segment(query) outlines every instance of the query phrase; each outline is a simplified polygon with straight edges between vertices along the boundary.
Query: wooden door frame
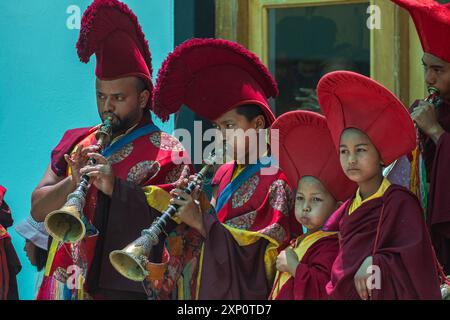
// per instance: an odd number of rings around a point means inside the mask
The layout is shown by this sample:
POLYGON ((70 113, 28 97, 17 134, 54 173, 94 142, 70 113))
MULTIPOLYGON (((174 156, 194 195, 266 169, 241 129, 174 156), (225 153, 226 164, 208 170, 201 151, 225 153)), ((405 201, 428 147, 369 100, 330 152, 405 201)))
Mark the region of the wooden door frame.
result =
POLYGON ((415 30, 408 16, 407 12, 387 0, 255 0, 216 0, 216 37, 227 39, 240 43, 259 56, 265 65, 268 66, 268 10, 275 8, 287 8, 292 7, 349 4, 355 4, 367 2, 379 6, 381 13, 381 28, 370 30, 370 76, 385 86, 397 95, 405 104, 409 104, 413 99, 421 96, 425 92, 423 82, 423 75, 420 68, 420 57, 421 51, 415 30))

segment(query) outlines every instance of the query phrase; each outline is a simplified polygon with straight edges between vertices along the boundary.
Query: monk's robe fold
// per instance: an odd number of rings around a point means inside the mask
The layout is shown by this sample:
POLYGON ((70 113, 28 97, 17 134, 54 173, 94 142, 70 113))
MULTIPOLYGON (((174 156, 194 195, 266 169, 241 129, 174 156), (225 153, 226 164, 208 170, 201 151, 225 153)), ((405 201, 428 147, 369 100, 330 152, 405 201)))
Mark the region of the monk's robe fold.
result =
MULTIPOLYGON (((429 183, 427 204, 428 202, 426 218, 428 226, 431 234, 432 242, 439 260, 443 266, 446 274, 450 274, 450 219, 449 200, 450 196, 449 177, 449 172, 448 168, 449 164, 450 152, 448 137, 450 130, 450 102, 445 100, 436 109, 436 116, 439 123, 445 132, 440 138, 437 144, 429 137, 419 130, 419 137, 422 148, 421 153, 425 163, 427 183, 429 183)), ((417 105, 419 101, 415 101, 410 108, 411 113, 417 105)))
MULTIPOLYGON (((435 160, 436 150, 437 152, 437 146, 432 139, 419 130, 419 138, 422 145, 423 146, 422 155, 424 159, 426 170, 427 182, 431 182, 431 174, 435 160)), ((441 126, 447 133, 450 132, 450 102, 444 100, 436 109, 436 115, 438 122, 441 126)), ((419 101, 417 100, 409 108, 411 113, 417 105, 418 106, 419 101)))
MULTIPOLYGON (((104 155, 111 164, 115 175, 114 189, 111 199, 92 185, 88 192, 84 209, 85 216, 98 232, 89 232, 85 238, 75 245, 58 243, 54 240, 50 247, 45 276, 38 295, 38 299, 83 299, 92 297, 100 299, 146 299, 142 285, 122 277, 111 265, 108 256, 111 251, 121 249, 140 236, 141 231, 149 226, 158 213, 148 206, 147 197, 141 187, 152 185, 169 190, 178 179, 183 169, 183 165, 176 165, 172 160, 173 155, 178 156, 184 152, 182 145, 173 137, 159 130, 151 121, 149 114, 145 114, 141 122, 125 134, 115 139, 105 151, 104 155), (80 285, 75 289, 69 287, 67 282, 71 275, 68 268, 72 265, 87 267, 85 286, 80 285)), ((64 177, 70 174, 70 170, 61 160, 64 154, 74 152, 78 144, 88 146, 96 143, 95 134, 99 126, 88 129, 77 129, 65 134, 59 144, 52 152, 52 170, 59 176, 64 177)))
POLYGON ((11 212, 9 207, 5 201, 1 201, 0 204, 0 300, 18 300, 19 298, 17 282, 16 278, 22 267, 20 261, 14 248, 10 236, 7 231, 7 230, 13 223, 11 212))
MULTIPOLYGON (((157 212, 148 206, 144 192, 141 187, 115 177, 115 182, 113 194, 111 198, 100 192, 98 194, 96 211, 94 220, 94 224, 99 232, 95 249, 94 257, 87 280, 88 292, 96 292, 101 294, 106 298, 111 299, 116 298, 122 298, 123 294, 120 291, 134 292, 142 294, 142 286, 140 283, 129 281, 115 270, 109 260, 109 253, 118 248, 123 248, 139 235, 143 228, 150 225, 158 214, 157 212), (115 290, 119 291, 115 297, 114 292, 107 292, 111 290, 115 290), (105 291, 101 288, 109 288, 105 291)), ((129 294, 130 298, 134 296, 129 294)))
POLYGON ((337 234, 318 231, 318 233, 323 233, 323 235, 313 235, 309 236, 318 238, 312 240, 310 244, 307 237, 298 245, 293 247, 294 251, 300 259, 294 277, 284 272, 282 273, 278 272, 276 277, 271 299, 280 300, 328 300, 328 295, 326 291, 326 286, 330 279, 332 265, 338 253, 339 247, 339 243, 337 234))
POLYGON ((392 184, 382 196, 365 202, 349 216, 348 211, 353 199, 346 202, 335 212, 324 227, 324 231, 340 231, 340 251, 333 265, 331 279, 326 287, 331 299, 360 299, 354 284, 354 276, 364 260, 369 256, 373 256, 373 265, 379 268, 381 275, 380 287, 372 290, 372 299, 376 300, 393 299, 441 299, 439 286, 440 282, 429 235, 423 217, 422 209, 416 197, 405 188, 392 184), (381 214, 380 230, 376 247, 375 240, 381 214))
POLYGON ((65 161, 64 154, 68 154, 72 150, 74 146, 81 142, 89 133, 94 131, 97 127, 86 127, 84 128, 78 128, 67 130, 58 144, 51 152, 51 168, 54 173, 58 176, 63 176, 66 174, 68 166, 67 162, 65 161))
POLYGON ((265 299, 270 291, 271 285, 266 276, 265 259, 265 252, 269 241, 263 238, 248 245, 241 246, 235 239, 230 231, 228 230, 214 217, 210 215, 204 215, 203 219, 207 235, 204 243, 203 258, 203 267, 200 281, 199 296, 199 300, 236 299, 241 299, 260 300, 265 299))
POLYGON ((444 267, 445 274, 450 274, 450 133, 445 131, 440 138, 437 145, 430 180, 429 206, 428 211, 427 222, 431 232, 432 241, 436 251, 439 261, 444 267))
POLYGON ((262 174, 261 167, 247 167, 233 178, 235 163, 229 163, 221 166, 215 175, 211 185, 217 186, 216 199, 217 212, 209 205, 202 206, 203 222, 207 233, 205 239, 196 231, 181 224, 169 235, 166 244, 170 256, 164 276, 160 279, 147 282, 147 286, 160 299, 176 298, 185 299, 267 299, 275 274, 275 263, 279 247, 287 244, 290 238, 289 225, 290 214, 293 214, 293 197, 292 192, 283 173, 278 168, 267 174, 262 174), (223 192, 228 194, 226 198, 221 198, 223 192))

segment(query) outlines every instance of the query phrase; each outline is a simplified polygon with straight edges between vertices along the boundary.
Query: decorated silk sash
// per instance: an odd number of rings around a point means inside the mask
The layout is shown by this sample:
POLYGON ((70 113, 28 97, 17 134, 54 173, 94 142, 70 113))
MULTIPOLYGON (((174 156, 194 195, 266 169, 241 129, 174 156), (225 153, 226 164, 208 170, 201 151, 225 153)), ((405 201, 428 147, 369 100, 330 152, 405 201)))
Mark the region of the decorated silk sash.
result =
POLYGON ((245 167, 245 169, 222 190, 216 204, 216 212, 218 213, 226 204, 237 189, 251 177, 255 174, 259 172, 262 168, 270 166, 273 160, 267 157, 258 160, 257 164, 251 164, 245 167))
POLYGON ((117 141, 113 143, 105 149, 102 153, 102 155, 106 158, 108 157, 126 145, 143 136, 160 130, 155 124, 151 123, 150 124, 135 130, 121 138, 117 141))

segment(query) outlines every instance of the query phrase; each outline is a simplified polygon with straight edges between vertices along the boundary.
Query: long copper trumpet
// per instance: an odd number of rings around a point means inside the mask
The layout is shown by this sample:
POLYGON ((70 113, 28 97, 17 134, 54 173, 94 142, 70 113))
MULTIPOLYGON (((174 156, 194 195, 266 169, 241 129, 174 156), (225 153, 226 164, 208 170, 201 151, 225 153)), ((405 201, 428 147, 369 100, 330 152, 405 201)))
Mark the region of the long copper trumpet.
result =
MULTIPOLYGON (((129 279, 135 281, 142 281, 149 275, 146 267, 148 262, 148 258, 153 247, 159 243, 159 238, 162 233, 166 233, 165 228, 167 224, 176 213, 179 207, 177 204, 170 204, 160 217, 156 218, 149 228, 143 230, 140 237, 121 250, 112 251, 109 256, 111 264, 120 274, 129 279)), ((201 169, 189 183, 183 192, 190 194, 200 182, 204 180, 209 170, 213 168, 219 158, 223 153, 223 151, 217 152, 212 151, 209 156, 205 161, 206 164, 201 169)))
POLYGON ((428 92, 429 94, 427 98, 425 98, 425 101, 432 104, 435 107, 437 107, 440 103, 441 102, 440 93, 438 89, 434 87, 430 86, 432 87, 428 87, 428 92))
MULTIPOLYGON (((48 233, 55 239, 61 242, 73 243, 79 241, 84 238, 86 231, 86 227, 87 219, 82 212, 85 204, 89 183, 89 176, 83 175, 80 183, 74 191, 68 195, 67 200, 63 207, 48 214, 45 219, 45 227, 48 233)), ((99 152, 101 152, 110 144, 112 133, 112 123, 113 119, 110 116, 106 118, 96 134, 97 144, 96 144, 99 148, 99 152)), ((88 165, 94 165, 96 161, 91 157, 88 161, 88 165)))

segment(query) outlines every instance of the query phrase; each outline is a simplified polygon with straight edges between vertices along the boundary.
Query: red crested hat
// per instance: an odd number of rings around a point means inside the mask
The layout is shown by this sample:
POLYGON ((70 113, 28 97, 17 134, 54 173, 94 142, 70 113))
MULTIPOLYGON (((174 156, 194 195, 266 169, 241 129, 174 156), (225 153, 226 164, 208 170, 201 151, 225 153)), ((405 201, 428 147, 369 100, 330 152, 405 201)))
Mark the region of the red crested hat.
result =
MULTIPOLYGON (((0 186, 0 196, 2 196, 3 197, 7 190, 6 188, 1 185, 0 186)), ((1 205, 1 201, 0 203, 1 205)))
POLYGON ((424 51, 437 57, 447 62, 450 62, 450 43, 448 40, 450 37, 450 4, 441 4, 433 0, 391 0, 395 3, 409 11, 415 25, 424 51))
POLYGON ((334 146, 331 135, 327 126, 327 122, 325 117, 316 113, 308 111, 291 111, 280 116, 273 124, 271 129, 279 129, 279 164, 294 189, 297 188, 298 181, 305 176, 311 176, 317 178, 327 189, 334 197, 338 201, 344 201, 356 192, 357 184, 348 179, 345 175, 341 167, 339 158, 334 146))
POLYGON ((158 77, 155 87, 153 101, 153 110, 163 121, 167 120, 169 115, 178 111, 183 103, 196 113, 209 120, 215 120, 226 112, 244 104, 256 104, 262 108, 269 126, 275 119, 267 100, 278 95, 277 85, 267 69, 262 63, 257 56, 239 44, 221 39, 191 39, 178 46, 166 59, 158 73, 158 77))
MULTIPOLYGON (((132 76, 140 77, 146 81, 148 89, 151 93, 153 88, 151 78, 152 71, 151 58, 149 47, 136 16, 126 5, 116 0, 94 0, 84 13, 82 18, 79 38, 76 45, 78 54, 81 61, 87 63, 91 55, 95 53, 97 62, 96 66, 95 75, 102 80, 114 80, 120 78, 132 76)), ((149 108, 151 103, 149 98, 149 108)))
POLYGON ((398 100, 396 96, 383 86, 368 77, 349 71, 336 71, 327 74, 320 79, 317 89, 319 104, 325 115, 335 146, 339 151, 340 139, 343 131, 347 128, 356 128, 366 133, 379 152, 384 164, 388 165, 401 156, 406 154, 413 150, 416 144, 416 135, 413 122, 404 105, 398 100))

